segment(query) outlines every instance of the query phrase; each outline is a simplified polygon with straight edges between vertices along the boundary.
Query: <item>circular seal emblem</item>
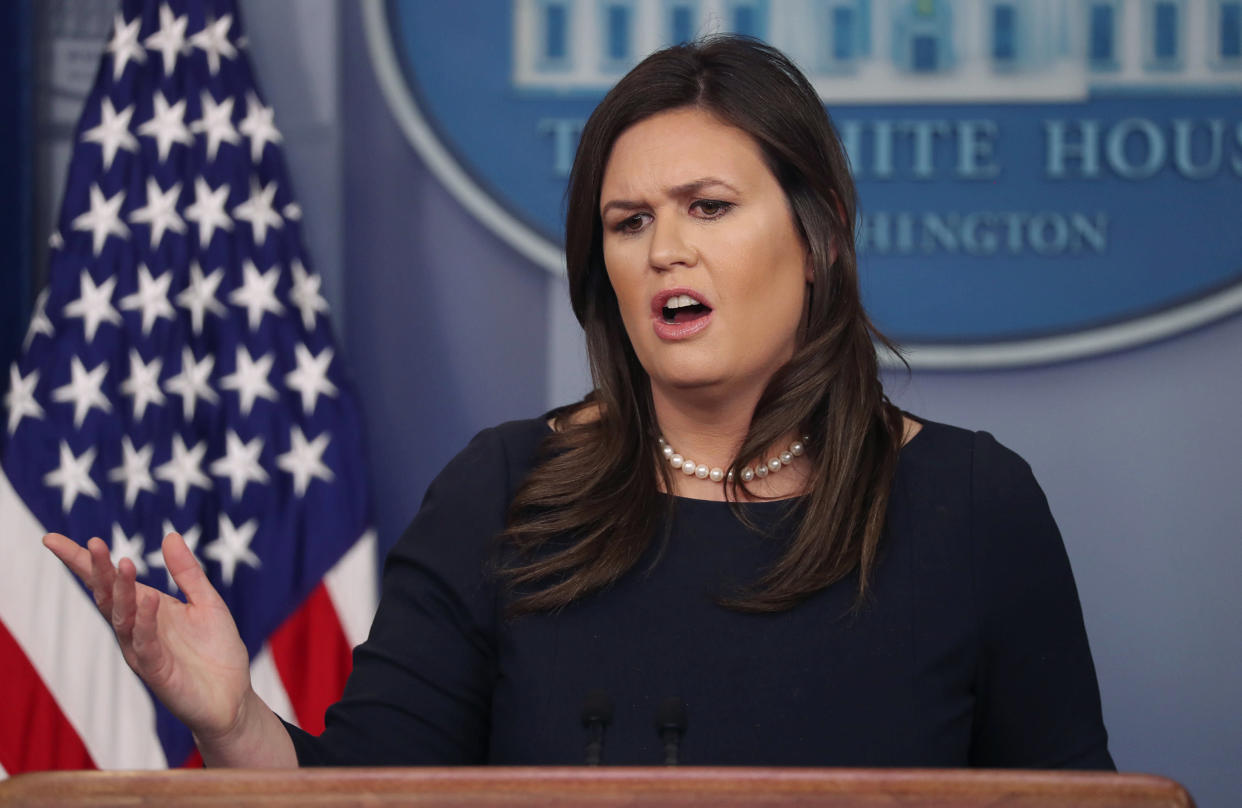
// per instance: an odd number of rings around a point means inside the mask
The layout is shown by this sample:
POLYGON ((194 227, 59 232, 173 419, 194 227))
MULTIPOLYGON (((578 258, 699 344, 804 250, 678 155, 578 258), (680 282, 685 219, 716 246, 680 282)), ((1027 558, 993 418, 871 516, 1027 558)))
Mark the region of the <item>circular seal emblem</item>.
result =
POLYGON ((913 366, 927 368, 1002 367, 1065 361, 1167 338, 1242 310, 1242 14, 1242 5, 1204 0, 1070 3, 1063 0, 788 0, 521 0, 490 4, 367 1, 363 13, 375 71, 398 122, 437 176, 473 214, 531 260, 557 274, 564 271, 561 247, 564 187, 583 123, 608 88, 649 51, 716 30, 759 36, 793 57, 822 95, 851 158, 861 202, 856 231, 865 301, 876 323, 902 346, 913 366))

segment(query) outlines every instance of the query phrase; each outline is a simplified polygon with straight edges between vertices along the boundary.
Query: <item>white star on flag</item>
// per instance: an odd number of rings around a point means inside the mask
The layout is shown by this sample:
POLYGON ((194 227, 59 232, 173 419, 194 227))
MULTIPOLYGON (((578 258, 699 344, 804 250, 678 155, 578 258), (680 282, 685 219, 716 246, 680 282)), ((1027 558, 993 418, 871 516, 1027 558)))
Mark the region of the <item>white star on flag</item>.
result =
POLYGON ((123 238, 127 237, 129 233, 127 226, 120 220, 119 212, 123 204, 125 196, 124 190, 119 190, 112 198, 105 198, 99 186, 95 184, 90 187, 90 206, 88 211, 79 215, 73 220, 72 225, 75 230, 88 231, 92 233, 94 255, 99 255, 109 234, 123 238))
POLYGON ((143 556, 144 542, 141 536, 135 535, 132 539, 127 537, 119 524, 113 523, 111 532, 112 540, 110 551, 110 556, 113 566, 119 565, 122 559, 128 558, 135 566, 137 575, 142 576, 147 574, 148 568, 143 556))
POLYGON ((150 472, 154 447, 153 443, 140 450, 136 450, 129 435, 122 437, 122 448, 123 456, 122 465, 110 470, 107 478, 113 482, 123 483, 125 488, 125 506, 131 509, 140 491, 156 492, 157 486, 150 472))
POLYGON ((226 14, 219 19, 208 24, 201 30, 190 37, 190 43, 204 52, 207 59, 210 73, 213 77, 218 73, 222 57, 231 59, 235 57, 237 52, 228 37, 228 32, 232 22, 232 14, 226 14))
POLYGON ((5 395, 5 406, 8 412, 8 431, 11 436, 24 417, 40 419, 45 416, 44 410, 35 397, 35 392, 40 375, 38 369, 32 370, 29 375, 23 377, 15 361, 10 367, 9 389, 5 395))
POLYGON ((196 361, 192 349, 187 346, 182 348, 182 364, 180 373, 165 380, 165 389, 171 394, 182 397, 184 419, 187 423, 193 420, 197 402, 200 398, 214 404, 218 402, 218 396, 207 382, 214 367, 215 357, 209 353, 200 361, 196 361))
POLYGON ((289 295, 290 299, 300 312, 305 329, 309 332, 314 330, 317 313, 329 311, 327 302, 320 293, 321 277, 313 273, 307 272, 301 261, 295 258, 290 262, 294 280, 289 295))
POLYGON ((326 347, 317 355, 312 355, 306 344, 297 344, 295 348, 296 369, 287 374, 285 380, 288 387, 300 393, 303 411, 307 416, 313 413, 320 394, 335 396, 338 388, 327 378, 327 372, 334 355, 333 349, 326 347))
POLYGON ((249 520, 236 528, 225 512, 220 512, 219 517, 219 525, 218 538, 204 548, 204 556, 221 564, 221 578, 226 586, 231 586, 239 563, 243 563, 254 569, 259 569, 261 565, 260 559, 249 547, 259 526, 256 519, 249 520))
POLYGON ((222 389, 236 391, 239 397, 239 408, 242 416, 248 416, 257 397, 273 401, 278 401, 277 391, 267 380, 274 361, 274 354, 268 353, 257 360, 253 359, 245 346, 238 344, 236 354, 236 368, 234 372, 221 378, 220 385, 222 389))
POLYGON ((264 698, 274 697, 288 719, 314 722, 344 688, 350 646, 359 643, 374 601, 376 536, 369 528, 360 415, 337 357, 325 292, 303 240, 304 217, 294 198, 277 117, 256 86, 239 6, 249 0, 111 0, 92 65, 74 63, 91 86, 76 94, 78 111, 58 213, 33 235, 46 238, 46 274, 21 346, 21 353, 0 381, 0 516, 10 504, 20 518, 9 529, 17 557, 5 556, 5 521, 0 517, 0 564, 27 586, 0 587, 0 628, 12 627, 11 654, 0 649, 0 692, 20 708, 26 687, 40 678, 57 703, 48 710, 6 712, 0 695, 0 748, 7 734, 21 743, 15 769, 0 751, 0 779, 35 764, 126 770, 181 766, 194 751, 192 733, 131 674, 85 589, 42 548, 30 549, 37 525, 83 543, 102 536, 114 562, 130 558, 143 584, 176 593, 157 539, 177 529, 231 612, 246 648, 263 650, 255 668, 264 698), (333 642, 283 643, 281 625, 333 642), (311 688, 290 676, 308 669, 316 672, 311 688), (53 717, 63 731, 42 732, 53 717))
POLYGON ((60 487, 62 494, 62 511, 68 514, 77 498, 81 495, 96 499, 100 498, 100 491, 90 475, 90 468, 95 458, 96 448, 90 447, 80 456, 74 455, 67 442, 61 440, 59 448, 59 466, 44 476, 44 483, 50 487, 60 487))
POLYGON ((99 326, 105 322, 119 326, 122 322, 121 314, 111 305, 111 298, 117 282, 116 276, 111 276, 99 285, 95 284, 88 269, 82 269, 79 280, 79 297, 64 306, 64 316, 82 319, 85 335, 88 342, 92 342, 99 326))
POLYGON ((162 369, 163 359, 157 355, 149 364, 144 363, 137 348, 131 348, 129 356, 129 375, 120 387, 122 394, 133 397, 134 420, 140 422, 149 404, 163 405, 167 399, 159 385, 159 377, 162 369))
POLYGON ((165 79, 172 76, 178 57, 185 49, 185 34, 188 23, 188 16, 176 17, 171 8, 166 3, 160 5, 160 29, 146 38, 143 43, 150 50, 158 51, 162 55, 165 79))
POLYGON ((266 242, 269 228, 280 228, 284 221, 271 205, 278 187, 274 180, 261 189, 256 181, 251 179, 251 196, 232 210, 234 218, 248 222, 251 226, 256 246, 260 246, 266 242))
POLYGON ((51 337, 55 333, 52 324, 46 313, 46 305, 50 289, 44 288, 37 297, 27 332, 23 342, 23 350, 28 350, 36 336, 41 334, 51 337))
POLYGON ((175 297, 176 302, 190 312, 193 332, 197 337, 202 331, 206 311, 222 318, 226 312, 224 305, 216 298, 216 292, 224 276, 223 268, 218 268, 204 278, 200 264, 195 261, 190 264, 190 281, 186 288, 175 297))
POLYGON ((191 124, 191 130, 196 133, 205 133, 207 140, 207 156, 209 161, 215 161, 219 145, 223 142, 234 144, 239 143, 240 137, 231 120, 234 102, 231 96, 221 103, 216 102, 209 91, 205 90, 201 94, 201 104, 202 110, 200 119, 191 124))
POLYGON ((198 487, 208 491, 212 488, 211 480, 201 471, 201 463, 207 449, 207 443, 203 441, 196 444, 192 450, 187 448, 181 435, 175 433, 172 440, 172 456, 168 461, 156 468, 155 477, 160 480, 168 482, 173 485, 175 502, 178 507, 184 506, 190 487, 198 487))
POLYGON ((234 222, 225 211, 225 206, 230 189, 226 182, 213 192, 208 182, 200 176, 195 178, 195 201, 184 210, 185 218, 197 223, 199 235, 199 250, 205 250, 209 245, 215 230, 232 231, 234 222))
POLYGON ((278 143, 284 140, 274 124, 274 110, 263 105, 255 93, 249 92, 246 97, 247 113, 238 126, 241 133, 249 137, 251 144, 251 160, 256 164, 260 163, 266 143, 278 143))
POLYGON ((253 261, 246 260, 243 264, 244 283, 229 295, 229 303, 246 308, 248 326, 251 331, 257 330, 265 313, 269 312, 277 316, 284 312, 284 306, 277 300, 275 291, 279 278, 280 266, 274 266, 264 273, 260 273, 253 261))
POLYGON ((114 18, 113 25, 113 34, 106 48, 107 52, 112 55, 113 65, 113 82, 119 81, 129 60, 142 65, 146 60, 146 52, 138 40, 142 22, 141 17, 126 23, 122 15, 118 13, 114 18))
POLYGON ((159 162, 165 162, 174 143, 180 143, 188 146, 193 143, 193 137, 184 121, 186 105, 185 98, 170 106, 162 92, 157 91, 154 96, 154 107, 152 117, 138 127, 138 134, 155 138, 159 162))
POLYGON ((138 149, 138 141, 129 130, 130 121, 135 107, 131 105, 120 112, 116 112, 110 100, 106 96, 101 102, 101 122, 96 126, 82 133, 82 139, 87 142, 92 142, 101 144, 104 170, 109 170, 119 148, 135 153, 138 149))
POLYGON ((212 475, 229 478, 231 495, 235 501, 240 499, 248 482, 268 483, 269 476, 259 463, 259 458, 263 444, 262 436, 243 443, 235 431, 229 430, 226 435, 226 454, 212 463, 210 468, 212 475))
POLYGON ((293 476, 295 494, 300 497, 304 495, 312 478, 330 482, 334 477, 332 471, 323 463, 322 457, 331 439, 326 431, 308 443, 299 425, 294 424, 290 432, 290 447, 289 451, 277 457, 277 467, 293 476))
MULTIPOLYGON (((202 562, 198 558, 196 552, 201 534, 201 527, 194 525, 183 531, 177 530, 169 520, 164 519, 162 529, 161 540, 170 533, 175 532, 180 534, 191 553, 201 568, 202 562)), ((177 594, 179 588, 172 576, 168 571, 163 557, 162 544, 146 555, 146 560, 151 570, 160 569, 165 570, 167 579, 166 590, 172 594, 177 594)))
POLYGON ((150 224, 150 247, 153 252, 159 244, 166 230, 171 230, 177 233, 185 233, 186 225, 176 210, 181 188, 181 182, 174 183, 167 191, 161 190, 157 179, 148 176, 146 186, 147 203, 143 207, 132 210, 129 215, 130 224, 150 224))
POLYGON ((90 410, 95 407, 106 413, 111 411, 111 405, 106 395, 102 392, 101 387, 108 370, 108 361, 102 361, 92 370, 87 372, 80 358, 74 355, 71 360, 71 380, 66 384, 53 390, 52 395, 53 400, 64 403, 73 402, 74 408, 74 426, 80 428, 90 410))
POLYGON ((138 268, 139 272, 139 290, 122 298, 120 308, 126 311, 142 310, 142 335, 147 337, 156 320, 162 318, 172 320, 176 317, 175 311, 168 297, 169 290, 172 279, 172 272, 166 272, 155 280, 146 266, 140 264, 138 268))

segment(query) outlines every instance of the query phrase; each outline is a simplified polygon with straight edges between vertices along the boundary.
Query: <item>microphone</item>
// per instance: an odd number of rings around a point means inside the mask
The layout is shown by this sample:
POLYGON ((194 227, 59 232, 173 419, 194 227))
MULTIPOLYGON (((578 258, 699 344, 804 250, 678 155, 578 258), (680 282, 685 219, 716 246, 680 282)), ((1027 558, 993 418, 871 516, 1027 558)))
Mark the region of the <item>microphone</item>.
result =
POLYGON ((687 730, 687 721, 685 704, 679 697, 673 696, 665 699, 660 705, 656 715, 656 729, 664 746, 665 756, 665 765, 672 766, 678 765, 679 747, 681 740, 687 730))
POLYGON ((585 697, 581 718, 583 726, 589 733, 585 749, 585 765, 599 766, 601 762, 605 728, 612 721, 614 708, 612 698, 603 690, 593 690, 585 697))

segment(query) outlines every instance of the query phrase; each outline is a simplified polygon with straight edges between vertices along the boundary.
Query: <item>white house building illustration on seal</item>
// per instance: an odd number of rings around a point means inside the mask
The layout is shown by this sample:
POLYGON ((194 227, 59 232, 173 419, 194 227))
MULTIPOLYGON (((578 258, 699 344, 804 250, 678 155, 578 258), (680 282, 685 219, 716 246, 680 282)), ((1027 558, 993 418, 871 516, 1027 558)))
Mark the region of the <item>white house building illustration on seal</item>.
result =
POLYGON ((760 37, 793 57, 826 101, 838 103, 1084 100, 1093 90, 1135 92, 1175 88, 1179 91, 1242 91, 1242 0, 513 0, 514 37, 512 83, 519 91, 566 93, 606 89, 650 51, 709 32, 728 31, 760 37))

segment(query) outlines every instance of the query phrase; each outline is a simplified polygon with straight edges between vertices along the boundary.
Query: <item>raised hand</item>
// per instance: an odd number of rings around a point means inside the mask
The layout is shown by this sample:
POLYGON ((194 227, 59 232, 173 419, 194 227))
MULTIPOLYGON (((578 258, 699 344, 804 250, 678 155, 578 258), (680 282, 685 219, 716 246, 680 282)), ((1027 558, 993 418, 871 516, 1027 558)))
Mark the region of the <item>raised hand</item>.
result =
MULTIPOLYGON (((262 705, 251 689, 248 654, 229 611, 179 534, 169 533, 161 546, 167 569, 188 601, 183 602, 151 587, 136 582, 136 570, 130 559, 122 559, 118 568, 112 564, 106 543, 93 537, 85 548, 64 536, 48 533, 42 542, 88 586, 101 613, 111 624, 126 661, 164 704, 193 731, 201 747, 219 742, 232 747, 253 745, 236 740, 247 733, 246 722, 255 723, 254 707, 262 705)), ((270 728, 275 718, 267 711, 269 718, 259 720, 270 728)))

